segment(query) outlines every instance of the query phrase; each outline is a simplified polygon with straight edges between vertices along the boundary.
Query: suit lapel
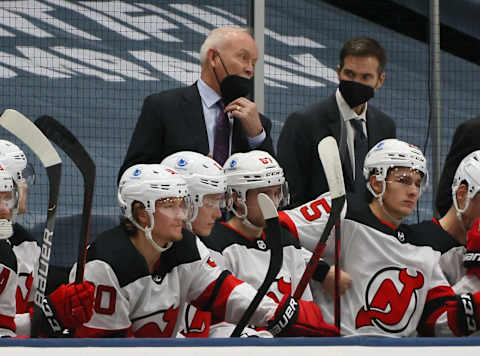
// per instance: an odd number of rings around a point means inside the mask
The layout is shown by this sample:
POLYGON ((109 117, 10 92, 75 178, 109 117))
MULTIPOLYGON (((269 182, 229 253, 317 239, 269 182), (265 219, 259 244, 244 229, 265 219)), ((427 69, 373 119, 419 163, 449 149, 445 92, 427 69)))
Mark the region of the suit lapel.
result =
POLYGON ((196 143, 199 147, 200 151, 205 154, 209 153, 208 137, 204 118, 202 102, 196 83, 195 83, 184 92, 183 99, 181 103, 180 112, 182 112, 189 131, 189 135, 194 135, 196 143))

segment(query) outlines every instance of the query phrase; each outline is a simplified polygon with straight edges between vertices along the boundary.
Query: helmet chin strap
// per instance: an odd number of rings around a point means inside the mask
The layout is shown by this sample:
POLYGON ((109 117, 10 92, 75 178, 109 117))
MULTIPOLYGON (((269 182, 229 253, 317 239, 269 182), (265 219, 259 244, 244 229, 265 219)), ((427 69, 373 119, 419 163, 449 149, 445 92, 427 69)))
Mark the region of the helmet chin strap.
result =
POLYGON ((456 194, 456 189, 454 193, 454 191, 452 191, 452 199, 456 212, 456 216, 460 224, 460 225, 466 234, 467 229, 464 224, 463 221, 462 216, 463 218, 463 213, 468 209, 470 202, 470 198, 467 196, 464 208, 462 209, 459 208, 457 199, 456 194))
POLYGON ((237 217, 240 219, 243 225, 252 230, 254 230, 256 235, 260 234, 263 230, 263 227, 260 227, 250 222, 247 217, 248 213, 248 209, 246 205, 245 200, 242 198, 237 199, 237 200, 241 205, 243 209, 244 213, 242 214, 241 214, 235 209, 233 205, 230 209, 235 215, 237 217))
POLYGON ((388 211, 383 202, 383 195, 385 192, 386 188, 386 184, 384 180, 382 182, 382 190, 381 192, 377 194, 373 189, 370 184, 371 183, 367 183, 367 188, 372 195, 376 198, 384 213, 393 221, 395 225, 399 226, 403 219, 402 218, 398 219, 393 217, 388 211))
POLYGON ((244 226, 255 231, 255 235, 260 235, 263 230, 263 227, 258 227, 260 226, 255 225, 252 223, 246 218, 245 218, 241 220, 244 226))
POLYGON ((151 233, 154 225, 154 217, 152 213, 151 212, 147 212, 149 217, 152 224, 149 226, 144 228, 140 225, 133 219, 132 218, 132 223, 139 229, 145 233, 146 238, 154 248, 158 252, 162 253, 170 248, 173 244, 173 242, 169 242, 164 245, 163 247, 159 245, 153 240, 152 235, 151 233))
POLYGON ((11 220, 7 219, 0 219, 0 240, 6 239, 10 238, 13 234, 13 224, 11 220))

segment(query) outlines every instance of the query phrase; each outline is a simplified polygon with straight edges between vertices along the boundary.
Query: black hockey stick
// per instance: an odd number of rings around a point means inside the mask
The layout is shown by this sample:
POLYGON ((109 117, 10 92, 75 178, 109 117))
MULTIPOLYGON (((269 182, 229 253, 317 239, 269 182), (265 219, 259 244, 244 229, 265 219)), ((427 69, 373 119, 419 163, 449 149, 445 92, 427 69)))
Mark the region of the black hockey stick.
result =
POLYGON ((84 192, 82 216, 80 231, 80 235, 78 247, 77 264, 75 282, 79 283, 83 282, 83 277, 85 264, 86 250, 89 238, 92 206, 96 172, 96 168, 94 163, 90 156, 82 145, 70 131, 52 117, 44 115, 38 118, 35 123, 46 136, 67 154, 80 171, 83 177, 84 185, 84 192))
POLYGON ((345 202, 345 189, 341 164, 338 147, 336 141, 331 135, 321 140, 318 145, 318 152, 326 177, 332 202, 330 214, 319 241, 316 246, 299 283, 293 295, 293 299, 300 299, 305 289, 312 277, 325 248, 327 240, 334 225, 340 221, 340 215, 345 202))
POLYGON ((336 327, 340 330, 341 305, 340 304, 340 290, 339 286, 340 280, 340 268, 339 264, 341 244, 340 231, 340 218, 335 223, 335 254, 334 261, 335 271, 334 280, 335 284, 334 293, 334 302, 335 300, 334 309, 334 323, 336 327))
MULTIPOLYGON (((61 170, 62 162, 57 152, 50 142, 34 124, 30 120, 20 113, 11 109, 7 109, 2 114, 0 118, 0 125, 24 142, 38 157, 45 168, 48 176, 49 184, 49 199, 46 225, 43 236, 39 260, 38 275, 38 282, 34 298, 35 305, 42 309, 42 302, 44 298, 47 284, 48 271, 55 224, 57 203, 61 178, 61 170)), ((38 335, 38 330, 32 330, 32 335, 38 335)))
POLYGON ((266 294, 271 286, 280 270, 283 263, 283 250, 281 240, 281 233, 277 209, 271 199, 265 193, 260 193, 257 197, 259 205, 265 220, 266 226, 264 230, 266 238, 266 243, 271 252, 269 266, 265 278, 261 285, 258 289, 256 294, 237 325, 231 335, 231 337, 239 337, 248 323, 251 317, 257 308, 260 302, 266 294))

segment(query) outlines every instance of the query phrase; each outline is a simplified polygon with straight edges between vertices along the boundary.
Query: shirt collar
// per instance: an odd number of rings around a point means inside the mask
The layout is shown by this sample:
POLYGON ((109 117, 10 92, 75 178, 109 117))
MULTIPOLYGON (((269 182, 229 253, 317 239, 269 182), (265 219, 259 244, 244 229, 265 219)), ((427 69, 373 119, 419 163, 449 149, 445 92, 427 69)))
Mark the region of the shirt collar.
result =
POLYGON ((366 122, 366 113, 368 105, 368 102, 367 102, 363 111, 360 115, 356 115, 358 114, 350 108, 341 94, 339 89, 337 89, 336 94, 336 100, 340 113, 345 121, 349 121, 349 120, 354 118, 356 119, 360 119, 366 122))
POLYGON ((217 104, 217 103, 221 98, 218 94, 201 79, 198 79, 197 84, 198 89, 203 103, 209 108, 217 104))

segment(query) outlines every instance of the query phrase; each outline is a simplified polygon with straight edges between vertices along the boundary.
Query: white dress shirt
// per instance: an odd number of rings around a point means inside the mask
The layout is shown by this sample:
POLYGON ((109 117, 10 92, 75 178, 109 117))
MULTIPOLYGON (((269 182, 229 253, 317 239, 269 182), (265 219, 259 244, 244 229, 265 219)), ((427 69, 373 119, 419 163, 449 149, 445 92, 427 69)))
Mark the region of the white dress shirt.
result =
MULTIPOLYGON (((203 81, 198 78, 197 85, 202 102, 203 111, 207 133, 209 146, 209 153, 213 155, 216 120, 220 112, 220 109, 217 103, 221 98, 218 94, 203 81)), ((261 145, 266 137, 265 129, 260 134, 252 138, 248 137, 249 146, 253 149, 261 145)), ((231 155, 232 139, 233 117, 229 118, 230 124, 229 149, 229 155, 231 155)))

